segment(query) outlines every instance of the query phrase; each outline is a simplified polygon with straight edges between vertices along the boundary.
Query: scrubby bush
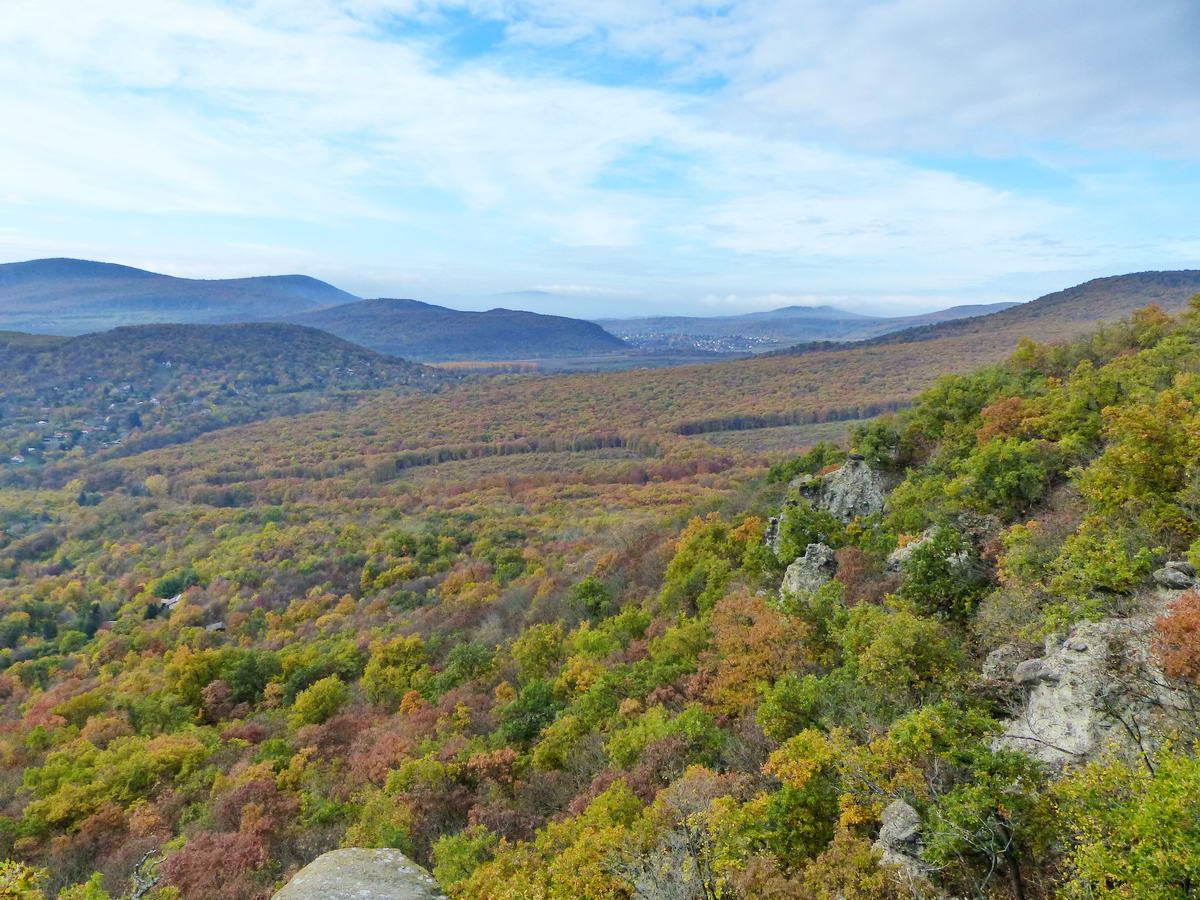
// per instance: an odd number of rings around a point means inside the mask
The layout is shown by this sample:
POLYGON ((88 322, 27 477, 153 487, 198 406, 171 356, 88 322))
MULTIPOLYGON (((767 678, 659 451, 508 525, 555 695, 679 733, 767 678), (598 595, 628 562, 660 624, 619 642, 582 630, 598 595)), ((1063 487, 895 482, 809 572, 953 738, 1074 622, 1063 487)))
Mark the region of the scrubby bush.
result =
POLYGON ((336 676, 329 676, 318 681, 298 694, 292 706, 291 719, 293 726, 298 727, 303 725, 322 724, 340 711, 349 698, 349 688, 336 676))

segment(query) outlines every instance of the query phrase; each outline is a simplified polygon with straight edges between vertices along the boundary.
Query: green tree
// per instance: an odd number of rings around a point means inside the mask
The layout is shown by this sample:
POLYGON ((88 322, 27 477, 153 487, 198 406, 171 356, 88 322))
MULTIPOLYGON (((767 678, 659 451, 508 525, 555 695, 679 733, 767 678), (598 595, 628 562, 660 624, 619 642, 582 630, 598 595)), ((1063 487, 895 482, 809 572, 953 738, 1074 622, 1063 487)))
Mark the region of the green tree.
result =
POLYGON ((598 578, 590 574, 572 588, 570 598, 572 605, 588 616, 598 618, 608 613, 612 603, 611 590, 598 578))
POLYGON ((397 637, 387 642, 377 641, 371 644, 371 654, 363 673, 362 685, 371 701, 385 707, 395 710, 404 696, 416 686, 417 677, 428 658, 428 652, 424 641, 417 634, 404 637, 397 637))
POLYGON ((957 530, 943 525, 916 546, 901 565, 902 578, 898 596, 923 614, 962 619, 970 614, 986 587, 978 556, 972 543, 957 530))
POLYGON ((1058 824, 1072 839, 1065 860, 1062 895, 1067 898, 1100 900, 1136 897, 1140 900, 1182 900, 1200 891, 1200 758, 1168 751, 1158 755, 1152 772, 1141 764, 1113 761, 1095 762, 1072 773, 1054 789, 1059 811, 1058 824))
POLYGON ((779 532, 778 555, 783 562, 789 562, 804 554, 809 544, 823 543, 836 549, 846 542, 845 527, 841 521, 827 511, 816 507, 806 499, 800 498, 785 509, 779 532))
POLYGON ((321 679, 298 694, 293 704, 291 718, 293 727, 322 723, 336 715, 349 699, 349 689, 338 677, 332 675, 321 679))
POLYGON ((1010 518, 1025 512, 1043 496, 1051 480, 1061 469, 1061 457, 1055 444, 1044 441, 1022 440, 1010 437, 988 441, 954 466, 958 474, 946 487, 948 495, 974 510, 1010 518))

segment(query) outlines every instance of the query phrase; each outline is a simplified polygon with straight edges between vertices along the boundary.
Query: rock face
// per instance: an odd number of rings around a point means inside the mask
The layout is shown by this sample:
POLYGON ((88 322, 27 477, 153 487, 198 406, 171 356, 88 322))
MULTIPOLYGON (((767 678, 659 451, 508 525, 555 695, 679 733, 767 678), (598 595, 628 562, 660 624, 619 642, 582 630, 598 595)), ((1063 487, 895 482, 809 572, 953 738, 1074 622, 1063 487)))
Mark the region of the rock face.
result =
POLYGON ((1189 563, 1185 561, 1169 561, 1161 568, 1153 572, 1152 579, 1161 587, 1173 590, 1186 590, 1197 586, 1196 569, 1189 563))
POLYGON ((998 743, 1057 766, 1085 762, 1106 746, 1128 749, 1130 729, 1138 733, 1163 715, 1167 715, 1181 702, 1151 661, 1147 650, 1152 619, 1144 617, 1079 623, 1065 638, 1060 633, 1047 637, 1044 656, 1022 662, 1013 669, 1012 679, 1027 695, 1019 715, 1010 721, 998 743))
MULTIPOLYGON (((802 475, 789 482, 789 488, 797 491, 819 509, 823 509, 847 523, 859 516, 864 517, 883 512, 885 504, 885 485, 879 474, 868 466, 862 456, 853 453, 843 466, 823 476, 802 475)), ((797 500, 785 500, 780 514, 769 519, 763 543, 779 554, 782 524, 789 506, 796 506, 797 500)))
POLYGON ((989 653, 982 666, 981 674, 986 679, 997 682, 1011 680, 1017 668, 1021 662, 1021 654, 1018 648, 1012 644, 1004 644, 989 653))
POLYGON ((805 554, 797 559, 787 568, 781 588, 782 591, 796 594, 814 592, 832 580, 837 570, 837 565, 832 548, 822 543, 807 545, 805 554))
POLYGON ((885 501, 884 485, 878 473, 869 467, 861 456, 853 453, 842 467, 822 477, 803 476, 792 483, 817 506, 824 509, 845 522, 849 522, 857 516, 865 517, 883 512, 885 501))
POLYGON ((785 501, 783 508, 779 514, 769 518, 763 541, 777 557, 780 553, 781 547, 781 533, 783 521, 789 506, 794 506, 796 501, 785 501))
POLYGON ((287 885, 274 895, 273 900, 447 900, 427 871, 414 863, 398 851, 387 849, 354 849, 333 850, 322 855, 299 871, 287 885))
MULTIPOLYGON (((1145 613, 1135 616, 1078 623, 1067 635, 1053 634, 1046 638, 1042 657, 1024 660, 1009 669, 1013 688, 1024 701, 996 742, 1056 766, 1087 762, 1104 749, 1112 749, 1131 757, 1152 748, 1165 728, 1193 718, 1191 698, 1165 676, 1150 650, 1155 620, 1186 590, 1196 588, 1195 569, 1186 561, 1171 561, 1152 575, 1158 588, 1142 596, 1149 606, 1145 613)), ((985 677, 997 678, 1013 661, 1009 644, 997 649, 993 672, 987 672, 993 656, 985 664, 985 677)))
POLYGON ((902 880, 909 881, 922 879, 927 873, 927 867, 919 858, 921 846, 921 819, 916 810, 903 800, 898 799, 891 802, 883 811, 880 817, 880 831, 874 846, 881 854, 880 863, 895 867, 902 880))

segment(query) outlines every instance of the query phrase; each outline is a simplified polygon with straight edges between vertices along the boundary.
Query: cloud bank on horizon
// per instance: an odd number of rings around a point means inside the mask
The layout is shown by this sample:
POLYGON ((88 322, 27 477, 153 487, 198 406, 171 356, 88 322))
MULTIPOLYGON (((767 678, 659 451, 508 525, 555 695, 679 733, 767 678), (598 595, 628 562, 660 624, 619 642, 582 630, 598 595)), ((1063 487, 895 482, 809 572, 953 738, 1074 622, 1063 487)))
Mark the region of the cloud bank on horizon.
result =
POLYGON ((1191 0, 777 0, 460 0, 125 0, 117 5, 70 0, 7 0, 1 37, 0 261, 61 254, 97 258, 203 278, 299 270, 363 295, 413 296, 436 301, 531 289, 526 305, 582 316, 744 310, 801 302, 898 313, 966 302, 1028 298, 1085 278, 1142 269, 1200 267, 1200 7, 1191 0))

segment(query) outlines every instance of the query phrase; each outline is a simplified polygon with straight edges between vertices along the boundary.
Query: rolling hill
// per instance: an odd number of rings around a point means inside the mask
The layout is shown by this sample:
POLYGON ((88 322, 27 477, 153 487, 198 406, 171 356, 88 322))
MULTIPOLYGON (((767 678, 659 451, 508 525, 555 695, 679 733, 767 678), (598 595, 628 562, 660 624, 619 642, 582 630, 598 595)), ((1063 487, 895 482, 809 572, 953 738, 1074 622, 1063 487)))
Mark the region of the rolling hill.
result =
POLYGON ((362 348, 316 329, 287 324, 172 324, 132 326, 69 338, 0 333, 0 446, 4 459, 35 463, 66 457, 71 451, 126 453, 187 439, 201 432, 267 417, 341 407, 364 391, 426 389, 454 380, 443 373, 362 348))
MULTIPOLYGON (((945 810, 992 816, 998 783, 1038 835, 1058 806, 1022 806, 1042 775, 996 753, 990 707, 1005 711, 1014 685, 989 700, 974 673, 1000 641, 1036 658, 1047 629, 1128 605, 1129 585, 1153 569, 1142 511, 1168 509, 1190 532, 1171 538, 1181 553, 1197 535, 1184 504, 1196 414, 1174 376, 1195 370, 1200 350, 1194 321, 1155 347, 1132 327, 1037 361, 939 386, 900 421, 906 457, 896 460, 887 528, 814 516, 801 504, 783 519, 788 542, 836 541, 837 584, 821 603, 773 599, 790 557, 766 552, 763 519, 778 512, 784 485, 764 483, 770 462, 813 442, 808 423, 872 414, 911 401, 940 376, 1004 359, 1018 338, 1087 333, 1086 315, 1113 320, 1146 301, 1136 279, 1116 282, 1101 302, 1044 302, 1037 317, 987 316, 982 327, 916 339, 655 371, 477 380, 430 393, 366 391, 307 415, 278 416, 124 458, 68 453, 48 466, 0 465, 0 710, 5 717, 0 793, 21 860, 50 871, 54 889, 98 875, 123 885, 144 853, 162 847, 164 880, 186 900, 268 898, 280 876, 339 843, 400 842, 423 864, 468 858, 476 888, 453 897, 533 896, 550 878, 563 896, 623 895, 599 863, 617 842, 641 849, 641 827, 671 828, 702 801, 739 829, 735 853, 791 851, 795 821, 828 823, 827 842, 843 805, 841 775, 882 772, 889 786, 949 785, 945 810), (961 594, 938 530, 897 580, 884 564, 897 539, 958 510, 1012 527, 1004 541, 964 534, 961 548, 984 565, 961 594), (1098 359, 1096 394, 1085 371, 1063 384, 1075 358, 1098 359), (1071 471, 1080 449, 1102 488, 1093 491, 1071 471), (938 439, 982 432, 980 422, 1005 428, 992 441, 938 439), (1012 579, 992 578, 991 547, 1009 567, 1012 579), (1094 396, 1121 404, 1105 418, 1094 396)), ((7 377, 43 385, 32 410, 71 376, 62 407, 127 417, 119 374, 178 387, 180 415, 296 387, 377 361, 319 333, 272 325, 123 331, 43 344, 7 377)), ((884 803, 861 812, 854 870, 876 878, 871 842, 884 803)), ((1058 883, 1057 844, 1022 857, 1026 873, 1058 883)), ((1113 805, 1091 770, 1077 795, 1103 811, 1113 805)), ((1138 759, 1133 785, 1151 784, 1138 759)))
MULTIPOLYGON (((1016 308, 958 323, 943 323, 944 335, 923 326, 895 336, 844 345, 810 344, 806 352, 785 352, 669 369, 492 379, 421 396, 378 397, 351 410, 249 426, 212 443, 190 445, 188 460, 161 455, 141 461, 186 479, 189 467, 207 468, 221 460, 231 478, 250 485, 259 483, 269 472, 287 471, 300 459, 315 471, 331 471, 337 479, 374 466, 393 475, 410 468, 501 456, 507 472, 516 472, 524 455, 536 466, 544 452, 589 452, 598 448, 622 448, 659 459, 705 460, 705 465, 750 464, 780 446, 779 433, 784 431, 795 449, 806 445, 813 426, 859 419, 903 407, 941 375, 961 373, 1004 360, 1024 336, 1039 340, 1069 339, 1091 331, 1099 321, 1120 319, 1155 299, 1170 309, 1182 309, 1191 283, 1200 291, 1200 272, 1122 276, 1072 288, 1016 308), (304 434, 324 434, 321 442, 306 441, 304 434)), ((566 464, 562 477, 573 478, 573 464, 566 464)))
POLYGON ((301 275, 285 275, 213 280, 180 278, 117 264, 55 257, 0 265, 0 329, 74 335, 128 325, 169 322, 224 322, 274 318, 353 300, 354 296, 317 279, 301 275))
POLYGON ((116 264, 64 258, 0 264, 0 328, 21 333, 77 335, 125 326, 158 323, 286 322, 314 327, 381 352, 422 360, 482 360, 569 357, 610 354, 630 349, 625 343, 593 323, 571 318, 499 308, 481 312, 461 311, 413 300, 375 299, 366 301, 315 278, 293 275, 210 280, 179 278, 116 264))
POLYGON ((889 317, 863 315, 828 306, 793 306, 732 316, 675 316, 596 320, 607 329, 639 348, 694 348, 735 352, 774 349, 801 341, 834 340, 848 341, 864 339, 918 325, 985 315, 1017 305, 1012 302, 959 306, 920 315, 889 317))
POLYGON ((577 319, 499 308, 481 312, 457 310, 409 299, 384 299, 364 300, 288 317, 288 321, 321 329, 377 351, 424 361, 479 359, 515 359, 578 356, 618 352, 629 349, 625 342, 593 323, 577 319))
POLYGON ((1012 338, 1029 337, 1042 341, 1070 338, 1096 323, 1123 318, 1136 309, 1154 304, 1169 312, 1176 312, 1184 308, 1192 296, 1200 292, 1200 270, 1144 271, 1094 279, 985 316, 926 324, 880 335, 863 341, 848 341, 835 344, 817 341, 778 351, 785 354, 928 341, 949 338, 974 338, 983 346, 1012 338))

